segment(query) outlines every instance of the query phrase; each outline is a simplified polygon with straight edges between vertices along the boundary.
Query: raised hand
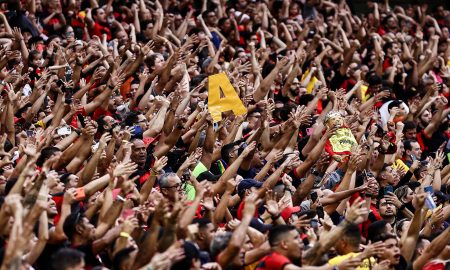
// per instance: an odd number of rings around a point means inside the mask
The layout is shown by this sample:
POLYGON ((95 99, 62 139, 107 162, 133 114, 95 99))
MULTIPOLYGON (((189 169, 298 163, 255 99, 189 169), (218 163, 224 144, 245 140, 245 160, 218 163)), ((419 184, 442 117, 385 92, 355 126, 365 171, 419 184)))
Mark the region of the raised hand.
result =
POLYGON ((158 159, 158 157, 155 161, 154 165, 152 169, 156 171, 157 172, 163 171, 162 170, 167 164, 168 160, 169 159, 165 156, 162 157, 158 159))
POLYGON ((120 88, 125 79, 125 74, 121 71, 115 71, 111 76, 108 82, 108 87, 112 89, 116 89, 120 88))
POLYGON ((131 175, 137 168, 137 164, 136 164, 132 162, 122 162, 117 165, 113 172, 113 176, 116 177, 128 175, 131 175))
POLYGON ((365 205, 366 204, 365 200, 363 200, 359 198, 359 199, 355 200, 353 204, 351 206, 349 202, 347 202, 347 210, 345 214, 345 219, 350 222, 353 223, 359 224, 363 222, 365 217, 369 212, 365 205))
POLYGON ((245 158, 246 157, 256 148, 256 142, 251 142, 243 151, 241 155, 245 158))
POLYGON ((264 206, 268 213, 272 216, 278 216, 280 213, 280 211, 278 207, 278 204, 274 198, 274 194, 272 190, 268 190, 266 193, 266 203, 264 206))
POLYGON ((103 133, 99 141, 99 149, 103 149, 106 148, 107 145, 110 140, 111 140, 112 136, 108 133, 103 133))

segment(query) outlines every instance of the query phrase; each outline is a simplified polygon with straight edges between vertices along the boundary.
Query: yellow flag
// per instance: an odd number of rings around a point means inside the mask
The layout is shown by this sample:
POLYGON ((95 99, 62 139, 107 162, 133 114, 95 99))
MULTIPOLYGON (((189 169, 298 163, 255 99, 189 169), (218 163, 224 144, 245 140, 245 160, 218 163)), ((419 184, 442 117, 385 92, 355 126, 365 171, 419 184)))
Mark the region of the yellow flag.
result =
POLYGON ((247 109, 243 104, 225 73, 220 73, 208 77, 208 108, 215 123, 222 119, 222 112, 231 111, 236 115, 242 115, 247 113, 247 109), (223 94, 223 98, 221 98, 221 91, 223 94))
POLYGON ((361 85, 360 89, 361 91, 362 103, 365 103, 368 99, 371 96, 367 94, 368 86, 366 85, 361 85))
POLYGON ((341 128, 336 131, 336 134, 330 137, 330 141, 332 148, 335 153, 349 152, 352 150, 353 146, 357 145, 356 139, 354 137, 350 129, 348 128, 341 128))
MULTIPOLYGON (((317 77, 313 76, 310 79, 310 80, 307 86, 306 87, 307 93, 310 94, 311 94, 317 81, 318 81, 317 77)), ((302 81, 307 77, 310 71, 308 69, 302 76, 302 81)))

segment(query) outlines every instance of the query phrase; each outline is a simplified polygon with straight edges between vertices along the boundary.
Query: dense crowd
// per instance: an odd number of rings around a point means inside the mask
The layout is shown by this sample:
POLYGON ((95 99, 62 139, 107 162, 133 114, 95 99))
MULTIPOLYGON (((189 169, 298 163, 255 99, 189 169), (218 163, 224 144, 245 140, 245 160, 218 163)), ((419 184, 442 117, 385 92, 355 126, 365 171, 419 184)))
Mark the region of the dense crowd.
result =
POLYGON ((450 82, 450 11, 443 6, 414 5, 394 6, 387 1, 368 1, 365 14, 354 10, 351 1, 339 0, 170 0, 6 0, 0 2, 0 270, 32 269, 45 270, 115 269, 119 270, 206 269, 286 270, 301 269, 345 270, 350 269, 450 269, 450 120, 448 103, 450 82), (210 75, 225 74, 217 87, 210 75), (245 114, 232 109, 244 105, 245 114))

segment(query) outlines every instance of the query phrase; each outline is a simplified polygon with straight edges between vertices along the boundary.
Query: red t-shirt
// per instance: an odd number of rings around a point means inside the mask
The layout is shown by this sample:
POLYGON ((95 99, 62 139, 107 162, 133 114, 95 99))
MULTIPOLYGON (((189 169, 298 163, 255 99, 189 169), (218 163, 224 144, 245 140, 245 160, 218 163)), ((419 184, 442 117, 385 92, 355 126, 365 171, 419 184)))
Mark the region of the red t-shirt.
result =
POLYGON ((264 270, 268 269, 273 270, 281 270, 287 265, 292 263, 288 258, 278 253, 274 252, 273 252, 261 259, 257 267, 256 266, 256 270, 264 270))
POLYGON ((97 22, 95 22, 94 27, 90 30, 90 34, 91 36, 95 35, 101 38, 103 34, 106 34, 107 36, 107 41, 109 41, 112 39, 112 35, 111 31, 109 27, 105 26, 102 25, 97 22))

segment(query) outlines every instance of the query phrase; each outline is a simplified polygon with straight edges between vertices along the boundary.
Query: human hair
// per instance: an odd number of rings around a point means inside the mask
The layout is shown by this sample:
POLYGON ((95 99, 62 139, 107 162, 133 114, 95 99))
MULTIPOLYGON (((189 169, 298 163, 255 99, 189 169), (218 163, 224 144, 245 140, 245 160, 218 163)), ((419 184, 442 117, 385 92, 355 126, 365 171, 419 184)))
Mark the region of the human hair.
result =
POLYGON ((397 236, 391 233, 383 233, 376 235, 373 240, 375 240, 372 242, 376 242, 383 241, 383 242, 390 239, 396 239, 394 240, 398 241, 397 236))
POLYGON ((417 126, 413 121, 407 121, 403 123, 405 124, 404 125, 403 132, 405 132, 409 130, 413 130, 412 129, 416 130, 417 126))
POLYGON ((276 246, 279 242, 281 240, 285 237, 287 233, 291 232, 291 231, 296 229, 294 226, 290 225, 275 225, 277 226, 273 226, 269 231, 268 236, 268 240, 271 247, 276 246))
POLYGON ((65 173, 60 176, 60 181, 65 184, 68 184, 66 183, 70 180, 68 178, 73 174, 71 173, 65 173))
POLYGON ((114 255, 112 264, 113 266, 112 270, 118 270, 122 269, 122 263, 128 259, 130 258, 130 254, 137 249, 133 247, 128 247, 123 249, 122 249, 119 251, 114 255))
POLYGON ((410 188, 406 185, 405 185, 398 187, 394 192, 394 193, 400 201, 406 196, 408 192, 408 188, 410 188))
POLYGON ((207 228, 210 223, 211 225, 211 220, 210 220, 207 218, 195 218, 192 223, 193 224, 198 224, 198 229, 201 230, 205 229, 207 228))
POLYGON ((126 126, 133 126, 138 120, 138 115, 142 114, 141 113, 133 111, 132 111, 130 112, 129 112, 124 121, 123 121, 126 126))
POLYGON ((185 241, 182 246, 184 253, 184 258, 181 260, 173 264, 171 268, 172 270, 185 269, 190 269, 192 265, 194 260, 199 260, 200 256, 200 253, 197 247, 192 243, 188 241, 185 241))
MULTIPOLYGON (((383 51, 386 52, 387 52, 388 49, 392 49, 392 48, 394 44, 394 42, 390 41, 389 41, 385 43, 383 47, 383 51)), ((384 25, 386 23, 388 19, 392 17, 393 16, 386 16, 383 21, 384 21, 384 25)))
POLYGON ((100 8, 101 10, 101 7, 95 7, 97 8, 93 8, 91 12, 92 16, 97 16, 97 13, 100 8))
POLYGON ((403 232, 403 227, 406 221, 407 222, 411 220, 407 218, 405 218, 400 220, 396 223, 395 228, 395 229, 397 236, 401 237, 401 236, 403 232))
POLYGON ((60 152, 61 151, 59 148, 55 147, 46 147, 41 150, 41 154, 40 155, 36 161, 36 165, 40 167, 42 167, 45 161, 55 154, 56 152, 60 152))
POLYGON ((72 240, 76 232, 76 227, 79 223, 80 224, 84 217, 84 213, 83 213, 80 211, 72 213, 65 219, 63 226, 63 229, 64 233, 70 241, 71 240, 72 240))
POLYGON ((369 225, 368 230, 367 241, 376 242, 375 240, 377 236, 384 232, 385 232, 387 223, 389 223, 385 220, 379 220, 374 222, 369 225))
POLYGON ((76 267, 78 265, 84 260, 84 253, 75 249, 71 248, 62 248, 52 255, 51 266, 52 270, 64 270, 76 267))
POLYGON ((237 144, 236 142, 228 144, 222 146, 221 152, 221 156, 224 161, 228 164, 230 161, 230 154, 233 150, 234 146, 238 145, 237 144))
POLYGON ((342 239, 343 240, 347 243, 351 245, 353 247, 359 247, 359 246, 361 242, 361 233, 359 229, 358 225, 354 224, 349 224, 351 225, 346 226, 342 239))
POLYGON ((224 232, 226 233, 216 234, 215 236, 211 242, 210 246, 210 250, 211 258, 216 258, 217 254, 218 255, 227 247, 230 240, 233 234, 232 232, 224 232))
POLYGON ((382 84, 382 78, 377 75, 373 75, 367 78, 369 79, 367 81, 370 86, 372 86, 382 84))
POLYGON ((24 106, 17 110, 17 111, 14 115, 19 118, 21 117, 22 113, 25 113, 28 109, 28 108, 32 107, 32 103, 28 103, 24 105, 24 106))
POLYGON ((146 58, 145 63, 148 66, 146 67, 152 68, 154 67, 156 60, 159 57, 163 57, 163 55, 159 53, 154 53, 152 54, 148 57, 146 58))
POLYGON ((165 188, 168 187, 169 183, 168 182, 168 178, 171 177, 176 177, 177 175, 178 174, 171 172, 167 172, 169 173, 165 173, 160 176, 159 181, 159 185, 161 188, 165 188))
POLYGON ((402 101, 397 100, 393 100, 393 101, 389 103, 388 108, 388 110, 392 109, 394 107, 398 107, 399 109, 402 104, 402 101))
POLYGON ((107 122, 104 120, 105 116, 102 116, 97 119, 98 128, 96 129, 98 129, 98 133, 104 133, 106 131, 104 126, 107 125, 107 122))
POLYGON ((405 140, 404 143, 404 147, 405 151, 407 150, 411 151, 412 149, 412 145, 413 143, 417 143, 417 141, 415 140, 405 140))
POLYGON ((34 66, 32 62, 40 53, 39 51, 35 50, 31 50, 29 53, 29 57, 28 62, 30 66, 34 66))

